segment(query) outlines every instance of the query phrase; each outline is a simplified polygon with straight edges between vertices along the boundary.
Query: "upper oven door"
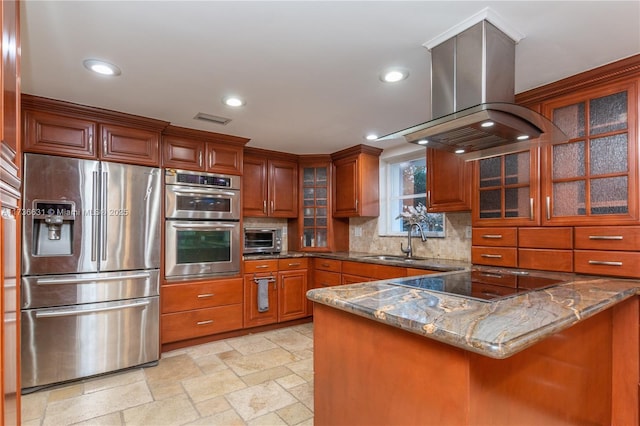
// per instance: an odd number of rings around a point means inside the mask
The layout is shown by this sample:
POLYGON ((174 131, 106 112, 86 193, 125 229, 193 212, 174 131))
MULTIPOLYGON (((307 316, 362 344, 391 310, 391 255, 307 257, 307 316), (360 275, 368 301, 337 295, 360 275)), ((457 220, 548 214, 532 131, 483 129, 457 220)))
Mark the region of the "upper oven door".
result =
POLYGON ((201 187, 178 185, 166 185, 165 189, 166 199, 166 217, 180 219, 202 219, 225 220, 239 220, 241 215, 240 208, 240 198, 239 191, 205 187, 201 187))

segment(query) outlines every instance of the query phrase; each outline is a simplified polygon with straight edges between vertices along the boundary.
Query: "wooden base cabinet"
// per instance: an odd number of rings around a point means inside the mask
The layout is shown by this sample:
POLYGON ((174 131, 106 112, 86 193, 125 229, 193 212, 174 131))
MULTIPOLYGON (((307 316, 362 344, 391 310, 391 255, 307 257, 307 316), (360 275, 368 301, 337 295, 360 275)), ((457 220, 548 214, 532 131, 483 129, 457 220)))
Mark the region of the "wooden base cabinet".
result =
POLYGON ((308 289, 308 258, 286 258, 285 259, 253 260, 245 261, 244 292, 244 327, 247 328, 288 321, 305 317, 309 315, 306 293, 308 289), (266 280, 267 286, 268 309, 261 313, 258 308, 259 286, 260 280, 266 280))
POLYGON ((161 292, 161 340, 163 344, 195 338, 223 332, 242 329, 243 325, 243 287, 241 278, 233 278, 199 282, 167 284, 162 286, 161 292))

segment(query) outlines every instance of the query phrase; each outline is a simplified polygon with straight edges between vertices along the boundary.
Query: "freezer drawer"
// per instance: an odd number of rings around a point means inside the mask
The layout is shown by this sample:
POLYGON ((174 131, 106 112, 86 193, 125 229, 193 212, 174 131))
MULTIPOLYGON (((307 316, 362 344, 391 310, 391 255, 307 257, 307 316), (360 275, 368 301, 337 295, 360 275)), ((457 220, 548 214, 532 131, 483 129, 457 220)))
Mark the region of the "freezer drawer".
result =
POLYGON ((115 272, 107 273, 58 275, 22 277, 21 298, 21 309, 30 309, 112 301, 155 296, 159 295, 159 270, 146 270, 142 271, 115 272))
POLYGON ((67 307, 23 310, 21 314, 21 374, 23 393, 26 389, 104 373, 159 360, 159 296, 154 297, 67 307))

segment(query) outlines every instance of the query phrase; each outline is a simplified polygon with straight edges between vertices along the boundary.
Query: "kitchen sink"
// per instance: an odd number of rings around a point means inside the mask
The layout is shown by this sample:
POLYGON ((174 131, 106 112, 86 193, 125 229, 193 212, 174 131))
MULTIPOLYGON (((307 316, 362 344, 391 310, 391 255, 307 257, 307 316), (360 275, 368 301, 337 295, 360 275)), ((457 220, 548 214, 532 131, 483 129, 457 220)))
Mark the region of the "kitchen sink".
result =
POLYGON ((368 259, 386 261, 395 261, 410 262, 423 260, 425 259, 413 257, 411 258, 407 258, 406 256, 386 255, 369 255, 367 256, 362 256, 361 259, 368 259))

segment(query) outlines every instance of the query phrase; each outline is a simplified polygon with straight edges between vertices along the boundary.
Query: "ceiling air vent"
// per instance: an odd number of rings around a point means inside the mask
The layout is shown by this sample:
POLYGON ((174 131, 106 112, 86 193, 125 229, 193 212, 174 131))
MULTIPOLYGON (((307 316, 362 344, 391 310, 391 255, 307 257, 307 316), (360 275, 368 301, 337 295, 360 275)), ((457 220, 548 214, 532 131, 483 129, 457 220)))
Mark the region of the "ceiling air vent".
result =
POLYGON ((224 125, 228 124, 231 120, 231 119, 200 112, 195 115, 194 119, 215 123, 217 124, 224 125))

